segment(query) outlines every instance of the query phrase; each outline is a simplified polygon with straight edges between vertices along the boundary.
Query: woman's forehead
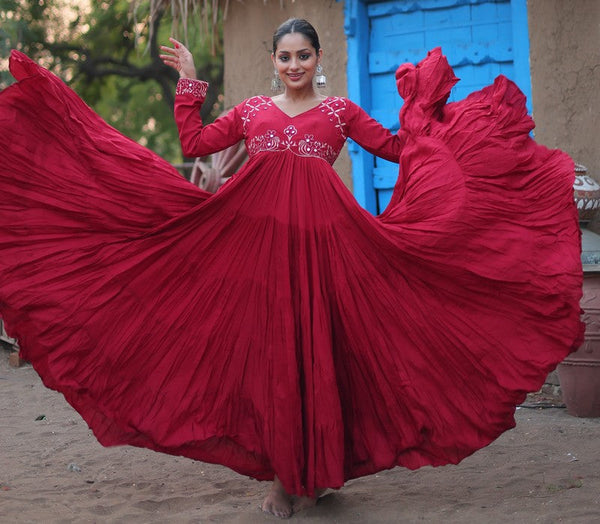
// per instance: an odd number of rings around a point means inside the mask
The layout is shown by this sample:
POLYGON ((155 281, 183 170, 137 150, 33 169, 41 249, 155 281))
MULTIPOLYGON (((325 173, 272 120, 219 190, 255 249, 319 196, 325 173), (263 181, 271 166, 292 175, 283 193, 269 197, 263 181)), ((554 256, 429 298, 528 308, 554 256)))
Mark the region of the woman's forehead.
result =
POLYGON ((277 52, 296 52, 306 50, 310 50, 315 51, 309 39, 301 33, 290 33, 283 36, 279 41, 277 45, 277 52))

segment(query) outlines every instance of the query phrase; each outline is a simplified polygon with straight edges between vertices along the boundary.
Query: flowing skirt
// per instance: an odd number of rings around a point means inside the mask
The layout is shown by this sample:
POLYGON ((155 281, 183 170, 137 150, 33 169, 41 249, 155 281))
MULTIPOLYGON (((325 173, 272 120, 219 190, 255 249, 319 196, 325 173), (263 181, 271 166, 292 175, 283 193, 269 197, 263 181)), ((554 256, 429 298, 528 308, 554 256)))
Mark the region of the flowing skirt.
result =
POLYGON ((401 172, 390 206, 377 218, 362 210, 326 161, 283 153, 258 153, 213 196, 184 181, 169 164, 108 126, 58 79, 15 52, 10 67, 19 81, 0 93, 0 243, 0 315, 47 386, 60 391, 88 423, 103 446, 128 444, 224 465, 256 479, 280 478, 289 493, 313 494, 316 487, 341 487, 346 480, 399 465, 410 468, 456 463, 514 426, 514 410, 529 391, 539 390, 548 372, 582 341, 579 301, 582 281, 578 220, 572 194, 573 164, 566 154, 537 145, 528 135, 532 127, 521 92, 505 78, 459 103, 444 105, 450 79, 433 54, 421 69, 407 66, 398 72, 398 86, 406 100, 401 119, 409 138, 400 160, 401 172))

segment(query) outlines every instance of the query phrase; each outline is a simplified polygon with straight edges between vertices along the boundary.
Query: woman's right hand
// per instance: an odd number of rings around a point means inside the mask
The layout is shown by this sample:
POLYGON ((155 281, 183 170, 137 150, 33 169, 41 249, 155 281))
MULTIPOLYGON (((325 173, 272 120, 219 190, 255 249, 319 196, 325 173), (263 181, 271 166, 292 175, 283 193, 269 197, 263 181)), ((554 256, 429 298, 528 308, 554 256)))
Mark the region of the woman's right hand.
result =
POLYGON ((174 46, 173 48, 166 46, 160 46, 160 50, 167 54, 163 54, 159 55, 161 59, 166 65, 172 67, 179 72, 181 78, 187 78, 196 79, 196 74, 193 57, 190 51, 180 42, 171 37, 169 39, 174 46))

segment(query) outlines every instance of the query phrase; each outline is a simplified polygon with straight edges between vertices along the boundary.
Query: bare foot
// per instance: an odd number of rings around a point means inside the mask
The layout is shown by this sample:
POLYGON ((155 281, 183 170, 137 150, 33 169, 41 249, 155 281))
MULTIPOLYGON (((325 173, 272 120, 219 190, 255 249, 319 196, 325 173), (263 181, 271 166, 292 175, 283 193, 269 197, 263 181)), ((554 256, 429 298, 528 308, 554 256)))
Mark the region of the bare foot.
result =
POLYGON ((324 489, 316 489, 314 497, 303 496, 299 497, 294 497, 294 501, 292 507, 294 514, 302 510, 315 506, 319 498, 323 495, 326 490, 324 489))
POLYGON ((266 498, 265 498, 261 507, 264 512, 272 514, 280 518, 287 518, 291 517, 293 511, 291 498, 284 489, 283 486, 277 477, 275 477, 269 493, 266 498))

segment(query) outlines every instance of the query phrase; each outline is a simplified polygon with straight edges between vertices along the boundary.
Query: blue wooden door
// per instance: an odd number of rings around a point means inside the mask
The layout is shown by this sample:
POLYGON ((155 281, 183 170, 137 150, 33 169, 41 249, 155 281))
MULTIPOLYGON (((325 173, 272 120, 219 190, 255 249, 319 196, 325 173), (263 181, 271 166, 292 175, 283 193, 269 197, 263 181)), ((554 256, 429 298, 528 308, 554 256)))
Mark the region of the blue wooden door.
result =
MULTIPOLYGON (((398 115, 402 102, 396 90, 394 72, 400 64, 407 62, 417 63, 434 47, 441 46, 456 74, 461 80, 453 90, 449 101, 460 100, 471 92, 491 83, 497 75, 502 74, 514 80, 530 99, 529 58, 526 0, 389 0, 385 1, 347 0, 345 6, 345 28, 348 39, 348 62, 349 96, 367 110, 371 115, 393 131, 398 131, 398 115)), ((355 145, 350 145, 350 151, 353 163, 353 175, 355 195, 361 204, 374 214, 382 212, 388 203, 397 177, 398 166, 364 152, 355 145)))

